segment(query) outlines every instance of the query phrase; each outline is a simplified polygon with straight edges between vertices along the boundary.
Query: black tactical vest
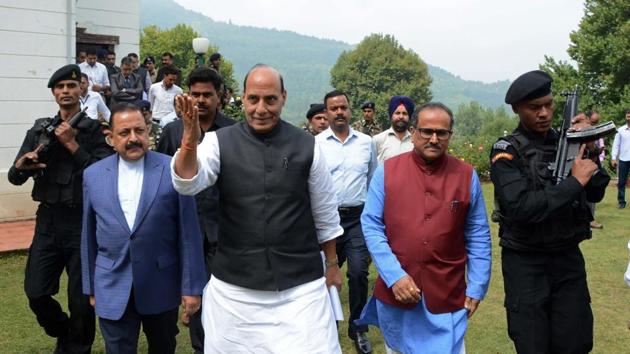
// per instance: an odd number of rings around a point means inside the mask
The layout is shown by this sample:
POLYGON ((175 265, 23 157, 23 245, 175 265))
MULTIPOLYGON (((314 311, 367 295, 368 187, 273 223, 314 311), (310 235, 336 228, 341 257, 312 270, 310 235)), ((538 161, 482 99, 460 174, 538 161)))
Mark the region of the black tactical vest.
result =
MULTIPOLYGON (((32 194, 32 200, 48 204, 63 204, 69 206, 81 206, 83 201, 82 184, 82 179, 83 169, 87 166, 78 166, 71 153, 59 143, 52 145, 51 149, 47 154, 48 158, 44 161, 47 165, 46 169, 38 171, 33 175, 34 183, 32 194)), ((84 148, 89 147, 95 142, 91 141, 94 131, 100 129, 99 124, 95 121, 86 117, 78 123, 75 139, 78 144, 84 148)), ((57 117, 53 118, 44 118, 36 120, 33 130, 37 139, 42 133, 41 123, 47 120, 52 122, 61 118, 57 117)))
MULTIPOLYGON (((591 216, 584 191, 577 199, 559 209, 545 221, 537 223, 527 223, 513 221, 501 215, 500 228, 501 245, 514 249, 551 250, 557 250, 572 246, 591 236, 590 225, 591 216)), ((534 144, 523 134, 517 131, 501 139, 510 143, 517 152, 523 174, 527 176, 528 190, 540 190, 555 184, 550 166, 554 161, 556 153, 556 139, 547 140, 547 143, 534 144)))
POLYGON ((220 153, 220 176, 217 182, 220 203, 218 248, 212 267, 213 275, 226 282, 250 289, 263 290, 284 290, 323 277, 323 267, 310 204, 308 181, 314 150, 314 138, 309 134, 281 120, 270 133, 264 135, 256 134, 244 121, 217 131, 220 153))

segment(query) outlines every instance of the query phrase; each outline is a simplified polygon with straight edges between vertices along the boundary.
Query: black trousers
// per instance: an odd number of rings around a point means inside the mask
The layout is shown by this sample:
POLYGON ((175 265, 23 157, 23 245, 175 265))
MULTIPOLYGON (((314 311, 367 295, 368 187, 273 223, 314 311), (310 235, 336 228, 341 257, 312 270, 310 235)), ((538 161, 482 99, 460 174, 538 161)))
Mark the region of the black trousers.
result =
POLYGON ((104 319, 99 317, 99 323, 105 344, 107 354, 133 354, 137 353, 137 345, 141 325, 147 339, 149 354, 171 354, 175 352, 176 346, 176 336, 179 332, 177 325, 178 315, 178 307, 159 314, 149 315, 145 315, 139 314, 136 310, 134 302, 133 289, 123 316, 118 320, 112 320, 104 319))
POLYGON ((508 333, 514 343, 516 351, 520 354, 571 353, 589 353, 593 346, 593 317, 590 305, 590 296, 587 285, 584 260, 578 245, 570 249, 551 253, 533 252, 523 252, 502 248, 502 267, 505 290, 505 305, 507 313, 508 333))
POLYGON ((94 309, 90 306, 88 296, 83 294, 82 289, 80 250, 80 232, 81 207, 63 208, 40 205, 37 214, 35 234, 30 248, 26 266, 24 288, 31 309, 36 316, 38 322, 49 336, 58 338, 56 353, 89 353, 94 340, 95 330, 95 320, 94 309), (69 315, 64 312, 61 306, 53 297, 59 290, 59 279, 65 267, 68 278, 67 292, 69 315))
POLYGON ((360 218, 363 207, 357 207, 353 208, 340 208, 339 212, 341 220, 341 225, 344 230, 344 234, 336 239, 336 249, 340 267, 347 261, 347 272, 350 314, 348 322, 348 336, 353 339, 356 333, 364 332, 368 331, 368 325, 358 325, 354 324, 354 320, 358 319, 367 301, 368 283, 369 252, 367 248, 361 227, 360 218))
MULTIPOLYGON (((202 307, 201 305, 198 311, 190 317, 189 326, 189 331, 191 342, 191 344, 195 354, 203 354, 204 342, 204 331, 201 320, 202 316, 202 307)), ((205 243, 204 245, 206 273, 209 281, 211 273, 211 267, 212 261, 216 253, 217 243, 205 243)))

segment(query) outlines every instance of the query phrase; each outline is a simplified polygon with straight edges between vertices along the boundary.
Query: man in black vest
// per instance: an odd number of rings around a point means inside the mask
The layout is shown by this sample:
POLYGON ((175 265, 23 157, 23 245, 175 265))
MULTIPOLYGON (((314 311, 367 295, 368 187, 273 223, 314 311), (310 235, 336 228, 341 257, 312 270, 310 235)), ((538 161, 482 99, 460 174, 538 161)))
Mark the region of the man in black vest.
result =
POLYGON ((195 194, 215 183, 219 191, 219 228, 218 247, 212 266, 212 276, 206 288, 203 303, 203 315, 206 353, 227 353, 257 351, 275 353, 309 353, 313 352, 340 353, 338 337, 327 290, 331 286, 341 287, 341 278, 336 255, 335 238, 342 234, 331 178, 318 146, 311 135, 281 120, 280 116, 287 96, 281 76, 274 68, 260 64, 253 67, 244 79, 244 106, 246 121, 206 134, 202 143, 198 145, 200 129, 197 109, 190 97, 179 96, 184 129, 181 147, 173 159, 172 170, 174 186, 182 194, 195 194), (325 262, 323 266, 320 251, 324 253, 325 262))
MULTIPOLYGON (((188 77, 188 93, 192 98, 198 111, 200 131, 204 133, 199 137, 202 142, 206 132, 213 131, 235 124, 235 121, 222 114, 219 110, 220 98, 218 94, 223 80, 219 73, 203 66, 192 71, 188 77)), ((211 186, 195 195, 200 229, 204 237, 203 241, 206 271, 209 281, 212 261, 216 252, 218 232, 219 194, 216 186, 211 186)), ((156 151, 173 156, 179 148, 182 140, 184 125, 182 119, 177 119, 164 127, 164 129, 156 151)), ((189 328, 192 347, 196 354, 203 353, 204 332, 201 321, 201 311, 197 311, 189 318, 189 328)))
POLYGON ((598 153, 593 154, 594 160, 583 158, 583 145, 572 167, 570 176, 558 183, 553 181, 549 164, 554 161, 559 134, 551 128, 554 106, 550 76, 542 71, 536 70, 522 75, 513 82, 506 95, 505 102, 511 104, 514 112, 519 115, 520 123, 514 132, 495 143, 491 153, 491 175, 500 216, 499 238, 502 249, 502 266, 504 281, 508 331, 518 353, 589 353, 593 345, 593 319, 583 257, 578 244, 591 236, 590 223, 592 217, 587 202, 599 202, 603 197, 610 178, 599 163, 598 153))
POLYGON ((38 322, 49 336, 57 338, 55 353, 90 353, 95 333, 95 316, 87 296, 82 294, 80 248, 82 205, 82 171, 91 164, 114 152, 106 143, 98 122, 82 114, 79 101, 81 72, 77 65, 71 64, 58 69, 47 83, 60 109, 55 118, 43 118, 36 120, 34 125, 27 133, 14 164, 8 172, 8 180, 15 185, 23 185, 31 176, 34 181, 32 196, 33 200, 40 203, 37 212, 35 233, 26 266, 24 287, 31 310, 35 313, 38 322), (59 279, 65 267, 68 277, 68 299, 69 317, 62 309, 60 305, 53 297, 59 290, 59 279), (74 119, 79 119, 76 124, 69 124, 74 119))

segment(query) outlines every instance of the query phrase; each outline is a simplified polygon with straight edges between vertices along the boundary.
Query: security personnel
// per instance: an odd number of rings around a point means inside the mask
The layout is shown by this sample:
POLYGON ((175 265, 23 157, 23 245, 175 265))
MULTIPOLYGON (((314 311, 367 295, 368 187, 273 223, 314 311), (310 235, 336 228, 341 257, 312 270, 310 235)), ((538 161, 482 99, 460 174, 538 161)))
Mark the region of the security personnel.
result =
POLYGON ((71 64, 58 69, 47 83, 60 109, 55 118, 41 118, 36 120, 34 126, 28 131, 14 163, 8 173, 8 180, 15 185, 23 185, 31 176, 34 181, 32 199, 40 203, 37 212, 35 233, 26 265, 24 286, 31 310, 35 313, 38 322, 49 336, 57 338, 55 353, 89 353, 94 339, 95 329, 95 316, 87 296, 82 294, 80 251, 82 204, 82 172, 88 165, 112 153, 111 149, 106 143, 98 122, 82 115, 79 98, 81 72, 77 65, 71 64), (62 309, 60 305, 53 297, 59 290, 59 279, 65 267, 68 277, 68 297, 69 317, 62 309), (80 118, 72 127, 68 122, 74 117, 80 118))
POLYGON ((352 128, 370 136, 373 136, 382 132, 382 130, 379 126, 374 120, 375 108, 375 103, 371 101, 367 101, 362 104, 361 109, 363 113, 363 119, 353 123, 352 128))
POLYGON ((328 128, 329 124, 326 113, 326 105, 319 103, 312 103, 310 107, 306 114, 307 122, 304 123, 303 128, 306 131, 315 136, 328 128))
POLYGON ((520 124, 512 134, 498 140, 491 151, 491 178, 495 188, 495 198, 499 209, 500 225, 499 235, 502 248, 502 265, 509 336, 513 340, 517 353, 589 353, 593 344, 593 319, 583 257, 578 245, 582 241, 591 237, 589 224, 592 219, 587 203, 601 201, 610 178, 597 160, 583 159, 584 145, 573 164, 570 176, 557 184, 552 180, 549 165, 554 161, 559 134, 551 128, 554 104, 551 88, 552 78, 543 71, 532 71, 522 75, 513 82, 506 95, 505 101, 520 118, 520 124))

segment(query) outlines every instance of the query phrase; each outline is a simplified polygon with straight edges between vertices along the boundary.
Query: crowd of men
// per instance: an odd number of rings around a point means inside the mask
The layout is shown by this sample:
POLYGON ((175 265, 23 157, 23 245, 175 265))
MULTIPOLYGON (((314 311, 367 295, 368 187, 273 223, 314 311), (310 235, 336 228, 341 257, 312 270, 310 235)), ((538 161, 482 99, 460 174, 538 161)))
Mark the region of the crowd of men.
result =
MULTIPOLYGON (((367 325, 379 326, 388 351, 402 353, 463 353, 467 322, 486 295, 491 274, 491 239, 479 177, 473 167, 446 153, 456 121, 450 108, 438 102, 418 104, 405 95, 392 96, 387 109, 391 127, 383 131, 374 118, 375 102, 362 103, 363 118, 352 124, 352 97, 335 89, 309 108, 303 130, 281 119, 287 96, 282 75, 275 68, 259 63, 246 74, 243 84, 244 121, 236 121, 223 113, 227 90, 219 71, 221 55, 212 55, 210 67, 195 67, 183 83, 170 53, 164 53, 159 71, 152 56, 140 61, 134 52, 122 58, 117 68, 115 53, 87 50, 83 63, 61 67, 47 83, 60 109, 54 117, 35 120, 9 172, 9 182, 19 185, 33 177, 33 199, 38 202, 36 230, 26 266, 25 289, 30 307, 47 334, 58 339, 54 353, 89 353, 94 339, 96 314, 108 353, 136 353, 140 327, 146 335, 150 353, 174 353, 178 316, 187 327, 195 353, 341 353, 329 288, 342 288, 341 266, 346 264, 349 313, 347 334, 358 353, 372 353, 367 325), (68 274, 69 316, 52 297, 59 291, 59 278, 65 267, 68 274), (378 273, 374 289, 368 289, 369 263, 373 262, 378 273)), ((602 141, 582 146, 567 179, 552 182, 547 167, 554 159, 558 135, 551 127, 554 105, 550 76, 535 70, 515 79, 504 98, 520 118, 518 129, 494 143, 490 159, 497 211, 509 335, 518 353, 588 352, 592 349, 593 323, 584 262, 579 246, 599 224, 594 221, 594 203, 601 201, 610 178, 601 164, 602 141), (598 154, 584 155, 585 148, 598 154)), ((613 144, 612 157, 624 180, 630 167, 630 110, 613 144)), ((573 129, 582 129, 599 120, 596 112, 574 122, 573 129)), ((626 207, 620 178, 619 208, 626 207)))

